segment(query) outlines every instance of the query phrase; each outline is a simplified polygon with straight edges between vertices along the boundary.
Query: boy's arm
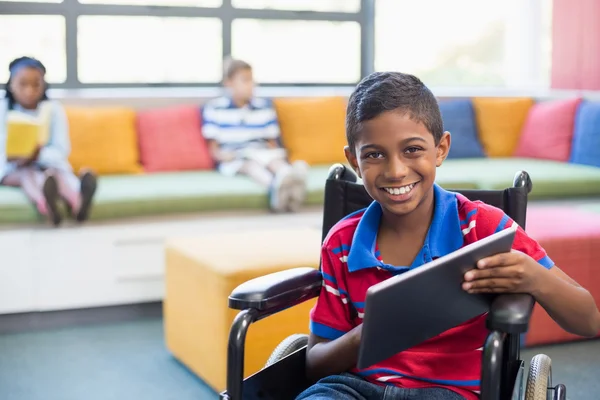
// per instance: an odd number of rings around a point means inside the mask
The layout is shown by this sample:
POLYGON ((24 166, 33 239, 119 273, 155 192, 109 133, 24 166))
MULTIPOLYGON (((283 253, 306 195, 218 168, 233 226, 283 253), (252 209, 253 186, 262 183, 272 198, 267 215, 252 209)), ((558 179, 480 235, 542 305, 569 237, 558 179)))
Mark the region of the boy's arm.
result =
POLYGON ((344 266, 341 261, 332 258, 331 250, 324 245, 321 254, 321 268, 323 276, 323 285, 316 304, 310 314, 310 328, 311 332, 307 349, 306 364, 308 377, 315 380, 329 375, 342 373, 350 369, 356 364, 362 325, 355 326, 352 320, 350 309, 351 301, 342 275, 344 266))
POLYGON ((309 379, 316 380, 331 375, 339 374, 348 370, 355 366, 358 360, 358 351, 360 342, 362 327, 362 323, 340 337, 331 341, 317 336, 313 333, 310 334, 308 344, 306 365, 307 363, 307 375, 309 379))
MULTIPOLYGON (((479 261, 476 270, 467 272, 463 288, 471 293, 530 293, 535 299, 564 330, 574 334, 586 337, 592 337, 600 334, 600 313, 591 294, 556 266, 539 244, 527 235, 522 228, 518 227, 512 252, 496 255, 479 261)), ((477 210, 477 232, 479 239, 488 236, 496 231, 510 227, 514 222, 499 210, 484 206, 477 210)))

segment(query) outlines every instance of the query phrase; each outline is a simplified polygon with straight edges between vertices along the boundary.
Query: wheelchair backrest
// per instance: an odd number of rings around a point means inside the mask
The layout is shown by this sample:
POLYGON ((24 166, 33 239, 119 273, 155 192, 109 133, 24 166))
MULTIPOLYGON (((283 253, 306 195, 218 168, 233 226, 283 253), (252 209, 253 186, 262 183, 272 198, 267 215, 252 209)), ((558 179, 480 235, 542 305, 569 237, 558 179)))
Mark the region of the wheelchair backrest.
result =
MULTIPOLYGON (((356 182, 357 178, 355 173, 339 163, 331 168, 325 187, 324 210, 323 216, 322 239, 323 241, 331 228, 342 219, 352 213, 367 207, 373 200, 367 192, 362 184, 356 182)), ((501 209, 520 226, 525 230, 528 188, 515 186, 500 190, 455 190, 470 200, 474 201, 478 200, 501 209)))

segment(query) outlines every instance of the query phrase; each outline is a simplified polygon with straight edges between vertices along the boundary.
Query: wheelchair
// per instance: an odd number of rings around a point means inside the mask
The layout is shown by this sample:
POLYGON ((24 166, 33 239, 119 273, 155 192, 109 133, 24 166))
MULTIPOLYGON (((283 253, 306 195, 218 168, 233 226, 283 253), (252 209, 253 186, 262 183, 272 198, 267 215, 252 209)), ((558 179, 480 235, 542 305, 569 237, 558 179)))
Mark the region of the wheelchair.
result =
MULTIPOLYGON (((240 311, 234 320, 230 332, 228 349, 226 390, 220 394, 220 400, 293 399, 313 383, 305 375, 305 360, 308 336, 298 334, 288 337, 274 351, 262 370, 244 379, 243 374, 245 337, 250 324, 319 295, 322 284, 321 272, 312 268, 297 268, 271 274, 248 281, 234 289, 229 298, 229 307, 240 311)), ((562 383, 552 388, 551 359, 543 354, 537 355, 532 359, 526 384, 524 386, 524 363, 520 358, 520 336, 526 332, 534 304, 534 298, 527 294, 503 294, 496 295, 490 308, 486 322, 489 333, 482 353, 481 400, 566 400, 566 388, 562 383)), ((373 201, 353 171, 341 164, 335 164, 330 168, 325 187, 322 241, 334 224, 351 213, 366 207, 373 201)), ((518 171, 514 177, 513 186, 502 190, 460 190, 459 192, 471 200, 479 200, 502 209, 525 230, 528 193, 532 190, 532 183, 526 171, 518 171)), ((423 337, 423 342, 430 337, 423 337)))

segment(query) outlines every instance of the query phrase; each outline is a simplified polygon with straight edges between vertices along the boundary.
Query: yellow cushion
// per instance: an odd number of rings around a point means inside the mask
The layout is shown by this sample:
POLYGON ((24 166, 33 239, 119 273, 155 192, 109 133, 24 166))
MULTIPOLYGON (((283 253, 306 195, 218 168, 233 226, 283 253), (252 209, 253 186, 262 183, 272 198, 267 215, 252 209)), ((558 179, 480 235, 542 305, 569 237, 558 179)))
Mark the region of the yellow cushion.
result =
MULTIPOLYGON (((216 233, 198 237, 171 239, 166 245, 166 291, 163 304, 166 345, 173 355, 210 386, 219 392, 226 388, 227 346, 230 327, 238 311, 228 308, 228 296, 234 288, 248 280, 276 272, 298 267, 319 268, 320 230, 316 228, 283 228, 281 229, 216 233)), ((244 376, 248 376, 260 370, 278 344, 288 336, 298 333, 309 334, 309 313, 317 300, 312 299, 252 324, 246 338, 244 376)))
POLYGON ((345 129, 345 119, 347 99, 343 97, 322 98, 276 99, 274 103, 280 126, 283 141, 289 153, 290 161, 303 160, 311 165, 326 164, 346 161, 343 149, 346 144, 345 129))
POLYGON ((489 157, 509 157, 513 155, 518 144, 520 134, 528 113, 534 102, 532 98, 474 98, 473 102, 480 139, 485 151, 489 157))
POLYGON ((68 119, 72 149, 69 160, 74 169, 78 171, 82 168, 90 168, 99 174, 138 173, 142 171, 139 162, 138 144, 135 123, 136 114, 134 110, 129 108, 79 107, 67 107, 66 111, 68 119))

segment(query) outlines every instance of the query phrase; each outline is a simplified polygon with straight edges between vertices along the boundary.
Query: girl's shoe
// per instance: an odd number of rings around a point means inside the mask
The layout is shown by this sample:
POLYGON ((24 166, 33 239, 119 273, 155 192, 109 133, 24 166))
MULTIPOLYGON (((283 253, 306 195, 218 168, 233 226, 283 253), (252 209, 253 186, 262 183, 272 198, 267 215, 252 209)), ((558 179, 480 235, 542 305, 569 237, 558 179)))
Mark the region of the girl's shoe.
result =
POLYGON ((89 218, 89 214, 91 207, 93 198, 97 188, 97 179, 95 175, 91 172, 88 171, 83 173, 80 177, 80 183, 81 203, 80 208, 76 216, 76 220, 79 222, 83 222, 89 218))
POLYGON ((43 193, 47 206, 47 211, 48 217, 54 226, 59 226, 62 221, 62 216, 59 209, 58 205, 60 197, 58 188, 58 184, 55 177, 51 175, 47 175, 43 185, 43 193))

